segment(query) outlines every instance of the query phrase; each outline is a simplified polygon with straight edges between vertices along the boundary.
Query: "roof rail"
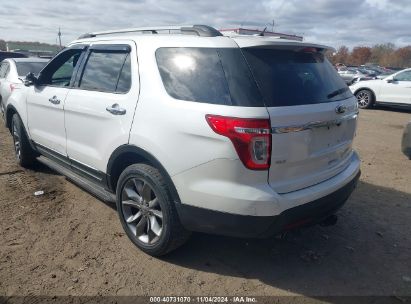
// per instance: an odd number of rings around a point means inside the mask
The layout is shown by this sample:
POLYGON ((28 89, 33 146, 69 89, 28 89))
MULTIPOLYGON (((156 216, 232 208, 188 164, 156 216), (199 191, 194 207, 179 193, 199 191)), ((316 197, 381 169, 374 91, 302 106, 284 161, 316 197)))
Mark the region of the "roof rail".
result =
POLYGON ((163 32, 169 34, 177 32, 181 32, 181 34, 193 34, 204 37, 210 37, 223 36, 219 31, 212 27, 205 25, 189 25, 185 26, 166 26, 148 27, 132 28, 116 30, 87 33, 81 35, 78 39, 90 38, 99 36, 103 35, 107 35, 125 33, 129 33, 138 32, 148 34, 159 34, 159 32, 163 32))

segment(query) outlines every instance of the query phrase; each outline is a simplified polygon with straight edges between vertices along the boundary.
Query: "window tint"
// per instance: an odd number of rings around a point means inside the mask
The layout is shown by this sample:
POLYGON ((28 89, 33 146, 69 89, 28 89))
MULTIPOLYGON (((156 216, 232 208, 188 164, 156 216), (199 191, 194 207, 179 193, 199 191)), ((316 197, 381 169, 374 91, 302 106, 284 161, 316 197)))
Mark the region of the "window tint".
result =
POLYGON ((124 93, 128 92, 131 86, 131 67, 130 54, 127 54, 127 56, 120 74, 116 90, 116 92, 123 93, 124 93))
POLYGON ((29 73, 31 72, 36 75, 41 71, 46 64, 48 62, 17 62, 16 64, 17 72, 19 76, 25 76, 29 73))
POLYGON ((78 63, 82 50, 80 49, 68 49, 60 54, 49 62, 42 72, 39 77, 39 81, 42 85, 65 86, 69 86, 73 73, 74 69, 78 63))
POLYGON ((395 80, 400 81, 411 81, 411 71, 405 71, 401 73, 400 73, 395 76, 395 80))
POLYGON ((168 94, 176 99, 216 104, 243 106, 262 106, 263 104, 259 92, 243 57, 239 49, 194 48, 159 48, 156 52, 156 57, 158 66, 163 83, 168 94))
POLYGON ((351 97, 352 95, 345 83, 323 54, 298 51, 272 49, 250 48, 245 48, 243 52, 248 62, 260 88, 265 102, 268 107, 289 106, 322 103, 340 100, 351 97))
POLYGON ((129 90, 131 83, 130 60, 127 60, 130 54, 122 52, 100 52, 94 51, 90 53, 80 83, 80 88, 90 90, 94 90, 106 92, 116 92, 118 86, 118 92, 126 92, 129 90))
POLYGON ((54 85, 68 86, 70 83, 74 69, 77 64, 80 54, 73 54, 70 58, 59 67, 53 74, 51 79, 51 83, 54 85))

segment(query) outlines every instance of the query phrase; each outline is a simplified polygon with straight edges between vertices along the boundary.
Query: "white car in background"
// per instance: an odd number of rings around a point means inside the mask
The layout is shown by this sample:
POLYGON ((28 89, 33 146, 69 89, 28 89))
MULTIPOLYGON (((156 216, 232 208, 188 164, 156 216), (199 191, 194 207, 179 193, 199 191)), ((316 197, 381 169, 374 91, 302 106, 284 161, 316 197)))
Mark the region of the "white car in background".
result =
POLYGON ((402 70, 383 79, 363 81, 354 84, 350 86, 351 91, 356 97, 358 101, 358 106, 361 108, 369 108, 377 104, 391 105, 396 106, 407 106, 411 107, 411 68, 409 69, 402 70))
POLYGON ((0 64, 0 110, 3 116, 7 105, 7 101, 11 94, 15 89, 19 89, 23 84, 25 76, 29 73, 38 74, 41 70, 46 64, 50 59, 36 58, 9 58, 4 60, 0 64))

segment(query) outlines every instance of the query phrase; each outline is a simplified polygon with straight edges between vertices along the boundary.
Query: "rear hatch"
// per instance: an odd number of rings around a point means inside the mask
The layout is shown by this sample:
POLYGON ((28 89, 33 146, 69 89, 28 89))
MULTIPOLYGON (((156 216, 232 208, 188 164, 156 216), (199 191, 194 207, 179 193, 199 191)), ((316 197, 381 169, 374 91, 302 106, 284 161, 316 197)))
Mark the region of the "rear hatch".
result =
POLYGON ((314 185, 332 177, 344 170, 348 166, 352 150, 352 143, 356 128, 357 106, 356 101, 349 89, 333 67, 325 57, 323 48, 317 47, 309 47, 302 45, 287 47, 275 45, 255 46, 242 48, 243 53, 250 67, 259 87, 269 114, 272 128, 272 143, 271 166, 269 172, 269 183, 274 190, 279 193, 287 193, 314 185))

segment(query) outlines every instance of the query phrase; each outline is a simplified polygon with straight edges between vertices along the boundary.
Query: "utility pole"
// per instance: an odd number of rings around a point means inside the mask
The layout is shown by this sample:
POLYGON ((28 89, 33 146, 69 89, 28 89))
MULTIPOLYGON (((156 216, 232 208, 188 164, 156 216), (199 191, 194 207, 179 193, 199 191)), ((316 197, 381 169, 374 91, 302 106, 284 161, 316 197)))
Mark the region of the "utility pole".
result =
POLYGON ((59 26, 58 36, 59 40, 59 44, 61 50, 62 49, 61 38, 61 31, 59 26))
POLYGON ((272 32, 274 32, 274 28, 275 22, 273 18, 272 23, 272 32))

